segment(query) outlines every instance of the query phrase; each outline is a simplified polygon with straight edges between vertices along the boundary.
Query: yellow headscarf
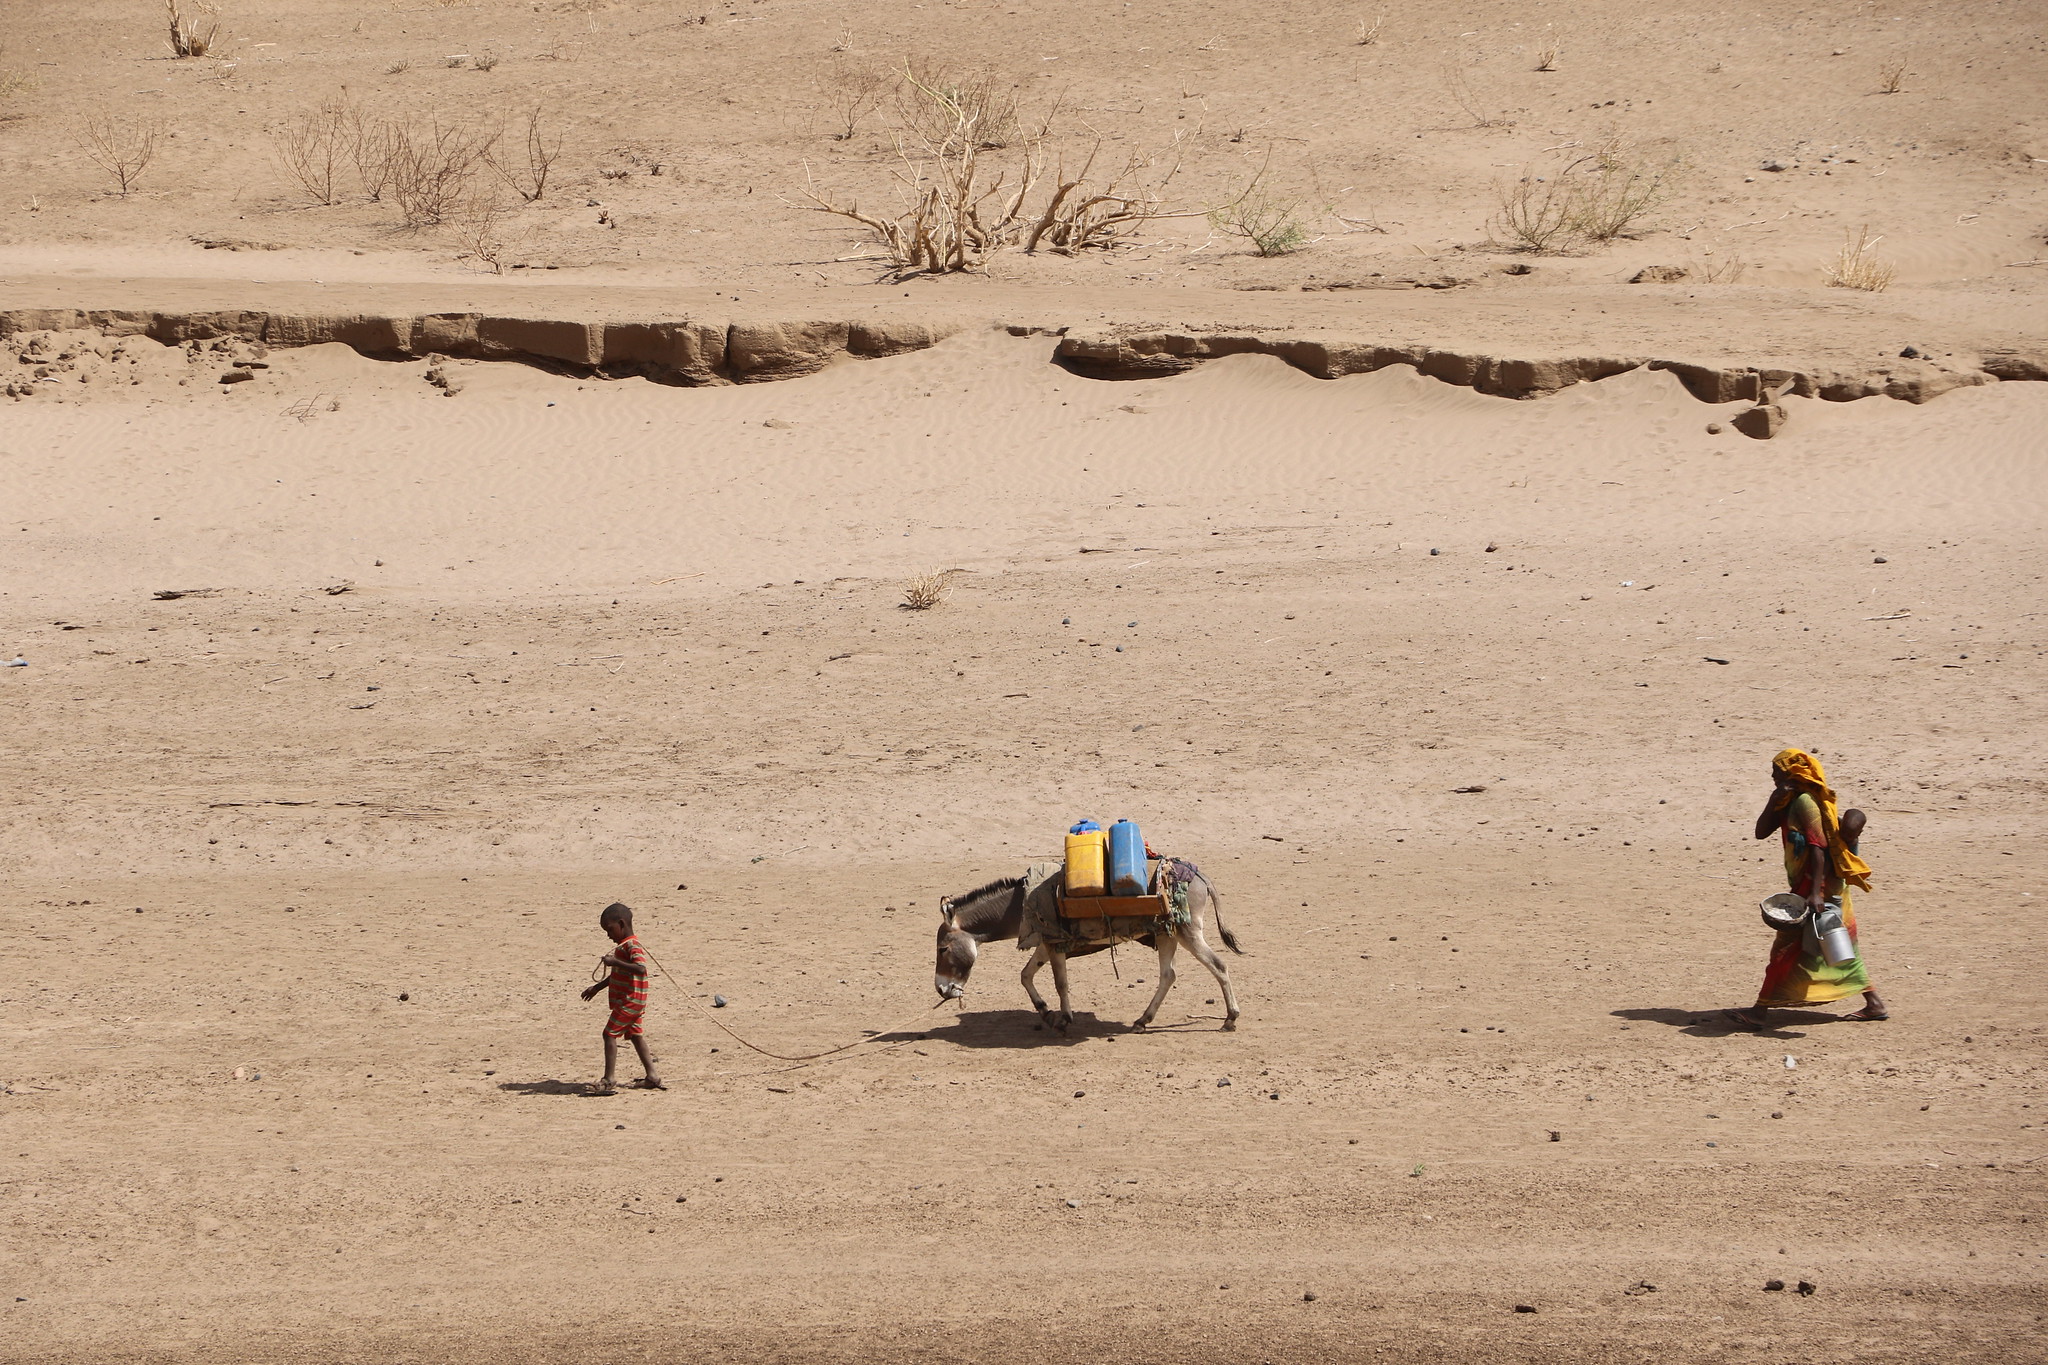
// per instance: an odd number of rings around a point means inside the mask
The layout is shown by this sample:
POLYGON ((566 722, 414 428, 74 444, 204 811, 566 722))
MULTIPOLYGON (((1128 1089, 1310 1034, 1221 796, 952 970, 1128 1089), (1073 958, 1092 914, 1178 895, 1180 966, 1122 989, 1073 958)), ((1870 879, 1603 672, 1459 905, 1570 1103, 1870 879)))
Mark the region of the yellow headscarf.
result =
POLYGON ((1787 748, 1773 758, 1773 772, 1790 779, 1815 800, 1819 808, 1832 869, 1843 882, 1868 890, 1870 868, 1855 853, 1848 849, 1839 832, 1839 815, 1835 793, 1828 787, 1822 766, 1816 758, 1801 749, 1787 748))

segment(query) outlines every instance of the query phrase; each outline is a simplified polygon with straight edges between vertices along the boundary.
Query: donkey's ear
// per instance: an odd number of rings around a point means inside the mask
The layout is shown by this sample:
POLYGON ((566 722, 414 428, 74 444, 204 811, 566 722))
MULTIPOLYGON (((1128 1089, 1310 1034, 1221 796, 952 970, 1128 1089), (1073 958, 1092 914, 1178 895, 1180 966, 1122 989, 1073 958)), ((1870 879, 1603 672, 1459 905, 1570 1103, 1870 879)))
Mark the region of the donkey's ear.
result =
POLYGON ((951 897, 941 899, 939 907, 941 911, 943 921, 950 924, 954 921, 954 909, 951 897))

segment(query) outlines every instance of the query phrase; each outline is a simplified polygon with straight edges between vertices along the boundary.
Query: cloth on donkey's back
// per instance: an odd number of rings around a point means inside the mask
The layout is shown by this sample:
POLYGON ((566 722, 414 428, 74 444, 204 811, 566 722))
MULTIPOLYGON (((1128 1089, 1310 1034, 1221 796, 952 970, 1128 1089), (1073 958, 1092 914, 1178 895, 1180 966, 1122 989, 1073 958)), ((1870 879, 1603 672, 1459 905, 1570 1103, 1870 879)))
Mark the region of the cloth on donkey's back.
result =
MULTIPOLYGON (((1069 919, 1059 914, 1059 894, 1063 884, 1063 864, 1048 862, 1031 865, 1024 874, 1024 901, 1018 939, 1019 950, 1032 951, 1043 945, 1066 954, 1087 947, 1099 947, 1114 941, 1128 941, 1163 932, 1172 933, 1175 916, 1163 918, 1151 915, 1069 919)), ((1180 892, 1180 922, 1185 923, 1185 891, 1180 892)))

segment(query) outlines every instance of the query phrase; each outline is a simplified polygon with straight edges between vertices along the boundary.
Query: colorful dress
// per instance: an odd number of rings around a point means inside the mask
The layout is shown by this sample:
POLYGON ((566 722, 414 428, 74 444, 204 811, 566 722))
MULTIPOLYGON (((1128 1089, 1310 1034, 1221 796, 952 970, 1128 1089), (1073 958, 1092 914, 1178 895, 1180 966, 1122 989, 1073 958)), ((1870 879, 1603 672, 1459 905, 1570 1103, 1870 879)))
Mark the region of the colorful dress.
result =
POLYGON ((642 1036, 641 1017, 646 1006, 649 976, 647 955, 635 936, 629 936, 616 944, 614 954, 643 968, 642 973, 636 974, 614 966, 608 980, 611 1013, 604 1030, 604 1035, 613 1038, 642 1036))
MULTIPOLYGON (((1857 995, 1872 989, 1862 956, 1840 966, 1829 964, 1816 938, 1799 929, 1779 931, 1774 941, 1757 1005, 1775 1007, 1822 1003, 1857 995)), ((1803 897, 1811 890, 1810 850, 1828 845, 1820 808, 1814 797, 1801 792, 1788 804, 1780 831, 1789 890, 1803 897)), ((1843 925, 1854 942, 1857 931, 1849 890, 1828 859, 1826 896, 1839 903, 1843 925)))

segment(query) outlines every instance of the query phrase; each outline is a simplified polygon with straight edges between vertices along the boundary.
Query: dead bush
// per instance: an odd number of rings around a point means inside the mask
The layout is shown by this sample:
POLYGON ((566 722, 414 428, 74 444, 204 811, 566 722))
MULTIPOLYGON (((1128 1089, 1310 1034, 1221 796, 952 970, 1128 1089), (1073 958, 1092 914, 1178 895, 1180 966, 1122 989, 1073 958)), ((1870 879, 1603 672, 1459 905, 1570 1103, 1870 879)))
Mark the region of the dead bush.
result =
POLYGON ((1497 100, 1475 87, 1462 60, 1452 57, 1442 68, 1445 86, 1452 98, 1471 120, 1471 126, 1479 128, 1512 128, 1515 122, 1508 112, 1497 107, 1497 100))
POLYGON ((215 52, 220 45, 222 22, 218 5, 202 0, 194 0, 192 7, 194 18, 182 14, 178 0, 166 0, 169 31, 168 46, 176 58, 201 58, 215 52))
POLYGON ((1589 242, 1604 243, 1628 234, 1665 200, 1678 161, 1656 164, 1631 154, 1620 143, 1611 141, 1592 152, 1539 174, 1528 166, 1517 180, 1495 184, 1496 214, 1489 226, 1495 244, 1532 252, 1560 252, 1589 242))
POLYGON ((153 119, 122 119, 109 114, 88 116, 77 128, 76 135, 88 158, 114 179, 118 193, 125 198, 153 159, 161 125, 153 119))
POLYGON ((503 274, 507 267, 507 257, 512 247, 512 235, 508 205, 490 190, 481 190, 466 197, 452 220, 461 249, 457 259, 473 260, 498 274, 503 274))
POLYGON ((1057 106, 1036 120, 1035 130, 1021 135, 1015 99, 1001 96, 993 77, 973 87, 932 83, 908 67, 902 81, 914 92, 897 103, 905 125, 896 132, 895 207, 866 209, 857 197, 829 194, 812 177, 804 193, 809 208, 853 220, 865 228, 898 274, 945 273, 977 269, 996 251, 1012 247, 1073 253, 1127 241, 1149 221, 1185 214, 1168 206, 1166 194, 1181 165, 1178 141, 1162 156, 1129 155, 1112 171, 1100 171, 1104 146, 1097 138, 1083 150, 1070 150, 1050 131, 1057 106))
POLYGON ((1383 9, 1376 12, 1371 21, 1361 18, 1357 21, 1355 38, 1357 45, 1374 45, 1380 41, 1386 18, 1386 13, 1383 9))
POLYGON ((836 141, 846 141, 855 136, 862 121, 877 110, 891 94, 893 81, 889 73, 859 62, 841 61, 834 63, 820 89, 819 106, 833 130, 829 135, 836 141))
POLYGON ((363 192, 373 202, 382 201, 392 179, 403 139, 397 126, 386 120, 366 118, 358 107, 351 105, 347 107, 347 150, 363 192))
POLYGON ((988 68, 961 72, 946 67, 907 63, 895 91, 899 125, 920 141, 933 145, 968 133, 980 150, 1007 148, 1023 136, 1018 87, 988 68))
POLYGON ((561 154, 562 136, 548 127, 548 117, 543 107, 537 104, 525 113, 516 129, 513 147, 507 148, 501 139, 493 138, 484 148, 481 155, 490 168, 527 202, 537 201, 544 196, 553 166, 561 154))
POLYGON ((396 127, 389 190, 408 229, 440 225, 458 205, 468 200, 476 171, 497 146, 498 132, 475 123, 447 121, 435 116, 420 123, 396 127))
POLYGON ((501 55, 494 51, 487 49, 476 53, 471 60, 471 64, 474 69, 483 72, 491 72, 502 60, 501 55))
POLYGON ((1904 89, 1903 80, 1907 70, 1907 61, 1901 58, 1893 58, 1883 63, 1879 70, 1879 81, 1877 93, 1886 94, 1900 93, 1904 89))
POLYGON ((274 156, 288 179, 313 202, 324 205, 335 204, 340 196, 339 176, 345 164, 351 159, 356 112, 344 102, 334 99, 271 132, 274 156))
POLYGON ((1669 177, 1677 167, 1677 162, 1656 165, 1629 154, 1619 143, 1611 142, 1567 169, 1567 182, 1572 188, 1574 226, 1581 237, 1604 243, 1626 234, 1667 198, 1669 177))
POLYGON ((1526 174, 1513 181, 1495 184, 1497 211, 1490 227, 1495 243, 1514 249, 1542 253, 1561 249, 1577 241, 1572 194, 1558 175, 1540 176, 1526 174))

